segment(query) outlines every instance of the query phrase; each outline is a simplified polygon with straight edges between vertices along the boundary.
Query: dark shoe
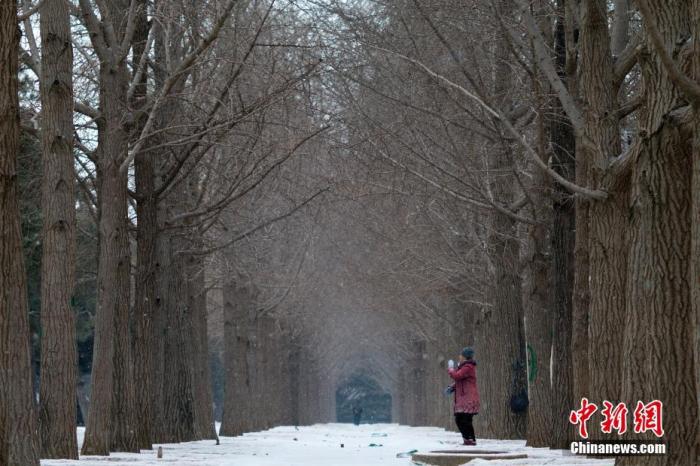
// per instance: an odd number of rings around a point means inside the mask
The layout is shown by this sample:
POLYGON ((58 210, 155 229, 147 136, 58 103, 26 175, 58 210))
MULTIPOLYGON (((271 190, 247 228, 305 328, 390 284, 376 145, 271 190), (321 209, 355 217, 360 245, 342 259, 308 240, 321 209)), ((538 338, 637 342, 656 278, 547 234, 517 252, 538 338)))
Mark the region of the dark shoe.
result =
POLYGON ((464 441, 464 445, 467 446, 476 446, 476 441, 472 439, 465 439, 464 441))

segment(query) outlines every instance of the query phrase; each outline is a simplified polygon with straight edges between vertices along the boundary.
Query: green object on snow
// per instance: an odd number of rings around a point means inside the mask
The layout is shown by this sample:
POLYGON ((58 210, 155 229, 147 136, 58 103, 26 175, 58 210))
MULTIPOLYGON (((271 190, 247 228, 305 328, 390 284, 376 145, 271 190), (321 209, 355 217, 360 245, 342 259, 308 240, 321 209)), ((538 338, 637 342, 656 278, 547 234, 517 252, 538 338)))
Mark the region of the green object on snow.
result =
POLYGON ((371 443, 370 442, 369 447, 381 447, 384 445, 380 444, 371 443))
POLYGON ((405 452, 398 453, 396 456, 398 458, 405 458, 409 457, 415 453, 416 453, 419 451, 415 449, 413 450, 412 450, 405 452))

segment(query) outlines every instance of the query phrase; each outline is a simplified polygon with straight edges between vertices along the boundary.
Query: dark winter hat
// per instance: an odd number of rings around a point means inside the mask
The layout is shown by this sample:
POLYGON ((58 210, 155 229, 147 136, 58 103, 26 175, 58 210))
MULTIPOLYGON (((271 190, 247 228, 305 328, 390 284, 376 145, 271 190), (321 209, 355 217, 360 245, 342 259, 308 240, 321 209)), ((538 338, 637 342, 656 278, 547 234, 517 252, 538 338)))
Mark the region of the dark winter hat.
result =
POLYGON ((464 347, 461 352, 462 356, 463 356, 468 359, 473 358, 473 357, 475 353, 474 349, 471 347, 464 347))

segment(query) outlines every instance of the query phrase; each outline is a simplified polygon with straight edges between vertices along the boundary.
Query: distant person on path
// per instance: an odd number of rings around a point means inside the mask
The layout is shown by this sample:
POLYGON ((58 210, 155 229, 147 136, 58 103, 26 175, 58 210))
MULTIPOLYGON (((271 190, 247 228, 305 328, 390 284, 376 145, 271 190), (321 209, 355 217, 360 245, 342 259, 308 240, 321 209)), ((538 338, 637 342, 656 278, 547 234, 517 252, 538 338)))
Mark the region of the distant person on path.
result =
POLYGON ((476 371, 476 362, 474 359, 474 350, 470 347, 465 347, 461 352, 458 359, 458 364, 455 369, 454 363, 451 359, 448 364, 448 373, 455 382, 447 389, 454 392, 454 411, 456 424, 463 437, 464 445, 476 445, 475 435, 472 421, 474 415, 478 414, 480 406, 480 400, 477 386, 476 371))
POLYGON ((355 405, 352 410, 353 416, 353 421, 355 425, 359 425, 361 421, 361 418, 363 410, 360 406, 356 405, 355 405))

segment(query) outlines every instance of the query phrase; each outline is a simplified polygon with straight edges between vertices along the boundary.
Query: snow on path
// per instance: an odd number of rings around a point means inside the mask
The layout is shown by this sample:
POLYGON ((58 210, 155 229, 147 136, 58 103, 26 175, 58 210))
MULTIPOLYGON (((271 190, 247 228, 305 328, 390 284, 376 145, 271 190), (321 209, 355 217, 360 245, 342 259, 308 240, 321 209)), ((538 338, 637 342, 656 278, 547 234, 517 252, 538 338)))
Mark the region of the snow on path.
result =
MULTIPOLYGON (((108 457, 85 456, 79 461, 55 460, 41 460, 41 466, 105 466, 109 465, 142 466, 157 465, 180 466, 382 466, 386 465, 407 466, 413 465, 409 457, 397 458, 397 454, 415 449, 420 451, 468 449, 462 446, 459 434, 432 427, 411 427, 394 424, 377 424, 356 426, 349 424, 319 424, 305 427, 279 427, 265 431, 247 434, 239 437, 221 437, 221 445, 217 446, 214 441, 204 441, 162 445, 164 452, 162 459, 157 459, 155 450, 139 453, 114 453, 108 457)), ((529 459, 502 461, 473 461, 468 465, 515 466, 540 466, 544 465, 565 466, 613 466, 613 460, 594 460, 573 456, 565 452, 527 448, 522 441, 479 440, 479 449, 494 449, 527 452, 529 459)), ((82 443, 83 431, 80 427, 78 440, 82 443)))

